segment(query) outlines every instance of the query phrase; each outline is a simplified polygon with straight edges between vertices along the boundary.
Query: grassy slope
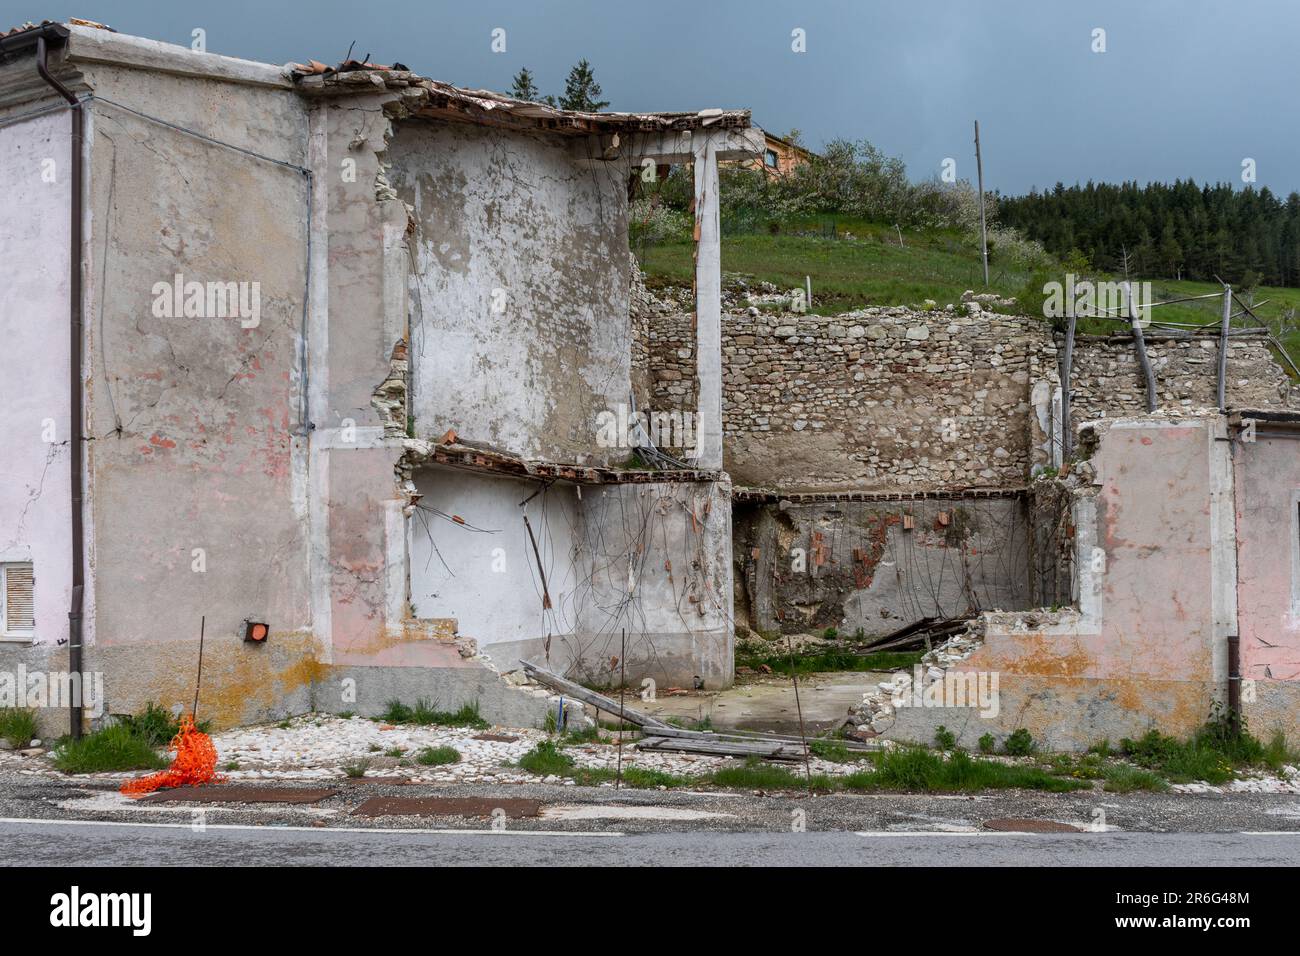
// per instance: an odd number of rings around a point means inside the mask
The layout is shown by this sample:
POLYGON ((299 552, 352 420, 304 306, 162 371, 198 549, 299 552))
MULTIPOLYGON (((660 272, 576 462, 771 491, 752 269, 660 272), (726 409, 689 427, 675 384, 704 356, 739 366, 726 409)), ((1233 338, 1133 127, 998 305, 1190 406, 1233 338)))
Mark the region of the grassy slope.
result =
MULTIPOLYGON (((929 297, 941 306, 957 302, 965 289, 983 290, 979 250, 953 232, 903 232, 901 245, 893 227, 843 220, 837 225, 841 236, 849 230, 857 239, 832 239, 815 234, 745 235, 723 237, 722 249, 723 270, 774 283, 785 290, 803 286, 805 276, 811 276, 814 313, 832 314, 869 305, 919 305, 929 297)), ((693 274, 693 245, 689 242, 673 242, 636 249, 650 284, 690 285, 693 274)), ((1158 320, 1210 324, 1219 320, 1220 303, 1211 300, 1158 308, 1153 314, 1158 320)), ((1276 322, 1285 307, 1300 309, 1300 289, 1261 287, 1255 291, 1254 301, 1265 303, 1254 311, 1267 321, 1276 322)), ((1214 283, 1150 279, 1156 301, 1218 291, 1214 283)), ((1003 268, 995 262, 991 266, 990 290, 1005 296, 1016 296, 1032 276, 1028 271, 1003 268)), ((1079 323, 1083 332, 1113 331, 1117 324, 1094 320, 1079 323)), ((1300 333, 1293 332, 1283 338, 1293 358, 1300 362, 1300 333)), ((1064 282, 1063 269, 1051 276, 1064 282)))

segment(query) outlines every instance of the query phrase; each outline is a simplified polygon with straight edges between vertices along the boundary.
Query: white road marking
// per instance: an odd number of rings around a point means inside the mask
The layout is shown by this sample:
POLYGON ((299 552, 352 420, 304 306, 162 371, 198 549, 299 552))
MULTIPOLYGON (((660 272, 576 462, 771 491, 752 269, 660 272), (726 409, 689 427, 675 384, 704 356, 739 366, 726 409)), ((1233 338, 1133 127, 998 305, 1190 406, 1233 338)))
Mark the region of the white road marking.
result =
MULTIPOLYGON (((269 833, 288 831, 316 833, 335 832, 366 834, 374 833, 403 834, 419 833, 441 835, 495 835, 581 837, 621 837, 627 835, 621 831, 552 831, 548 830, 397 828, 364 828, 297 826, 261 826, 207 823, 202 828, 208 830, 240 830, 269 833)), ((25 824, 83 826, 107 826, 196 830, 191 824, 136 821, 104 821, 30 818, 0 818, 0 824, 25 824)))

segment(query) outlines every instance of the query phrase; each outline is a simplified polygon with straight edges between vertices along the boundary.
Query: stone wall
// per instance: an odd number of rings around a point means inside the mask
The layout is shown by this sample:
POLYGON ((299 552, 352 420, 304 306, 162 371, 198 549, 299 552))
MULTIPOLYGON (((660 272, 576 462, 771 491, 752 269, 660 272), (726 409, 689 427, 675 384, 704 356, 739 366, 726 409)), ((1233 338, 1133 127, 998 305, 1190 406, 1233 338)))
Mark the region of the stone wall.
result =
MULTIPOLYGON (((1051 396, 1059 384, 1059 348, 1051 328, 1041 320, 990 311, 970 292, 960 304, 921 312, 903 307, 869 308, 834 316, 761 311, 733 288, 723 318, 724 382, 724 466, 738 486, 760 486, 784 491, 1008 489, 1024 486, 1035 467, 1051 464, 1049 445, 1054 426, 1051 396)), ((689 290, 633 296, 639 354, 648 356, 650 368, 639 376, 648 389, 647 406, 656 411, 693 410, 696 400, 694 339, 689 290)), ((1131 337, 1080 336, 1074 348, 1072 422, 1144 412, 1145 390, 1131 337)), ((1172 411, 1215 405, 1217 340, 1164 340, 1149 332, 1146 346, 1157 376, 1161 408, 1172 411)), ((1296 403, 1286 375, 1261 338, 1233 340, 1228 365, 1228 402, 1235 407, 1277 407, 1296 403)))
MULTIPOLYGON (((1082 421, 1146 413, 1145 380, 1138 366, 1135 348, 1130 337, 1118 338, 1081 338, 1076 344, 1072 377, 1072 419, 1077 427, 1082 421)), ((1160 407, 1168 411, 1217 407, 1218 339, 1205 338, 1192 341, 1155 338, 1150 331, 1145 337, 1148 355, 1157 379, 1157 396, 1160 407)), ((1228 405, 1239 408, 1295 407, 1300 391, 1293 395, 1291 385, 1282 367, 1276 362, 1264 340, 1251 338, 1230 341, 1227 382, 1228 405)))

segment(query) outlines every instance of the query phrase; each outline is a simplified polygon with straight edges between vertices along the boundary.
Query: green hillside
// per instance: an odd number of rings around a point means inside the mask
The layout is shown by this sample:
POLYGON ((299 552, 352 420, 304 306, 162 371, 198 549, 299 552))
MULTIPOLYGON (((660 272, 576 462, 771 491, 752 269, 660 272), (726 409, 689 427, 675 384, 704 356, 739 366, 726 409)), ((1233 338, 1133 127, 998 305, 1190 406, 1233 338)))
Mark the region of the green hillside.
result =
MULTIPOLYGON (((753 233, 723 236, 722 265, 724 272, 773 283, 784 290, 803 286, 805 276, 812 278, 813 313, 832 314, 866 306, 919 305, 929 298, 941 306, 958 302, 964 290, 984 291, 978 247, 954 230, 901 230, 901 237, 896 227, 859 221, 825 219, 790 225, 773 234, 753 233)), ((693 273, 693 244, 687 240, 633 246, 650 285, 690 285, 693 273)), ((1300 361, 1300 332, 1288 326, 1300 305, 1300 288, 1260 287, 1252 290, 1255 312, 1280 336, 1292 357, 1300 361)), ((1029 301, 1026 290, 1040 289, 1047 280, 1064 281, 1067 266, 1059 263, 1049 269, 1006 268, 993 260, 988 291, 1029 301)), ((1161 307, 1153 315, 1159 321, 1212 324, 1220 319, 1221 302, 1208 300, 1161 307)), ((1217 292, 1216 283, 1150 279, 1156 301, 1217 292)), ((1102 332, 1123 329, 1122 325, 1094 319, 1079 322, 1081 332, 1102 332)), ((1087 270, 1083 274, 1094 280, 1123 278, 1087 270)), ((1246 325, 1248 316, 1234 321, 1246 325)))

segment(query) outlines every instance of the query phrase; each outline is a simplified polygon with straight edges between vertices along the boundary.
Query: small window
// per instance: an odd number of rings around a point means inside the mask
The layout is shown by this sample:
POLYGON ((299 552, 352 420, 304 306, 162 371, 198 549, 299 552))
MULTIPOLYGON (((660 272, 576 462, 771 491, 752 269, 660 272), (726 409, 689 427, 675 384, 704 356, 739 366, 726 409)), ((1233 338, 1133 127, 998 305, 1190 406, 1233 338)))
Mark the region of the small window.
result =
POLYGON ((30 637, 34 631, 34 573, 32 562, 13 562, 0 564, 0 636, 22 638, 30 637))
POLYGON ((776 151, 768 148, 765 153, 765 162, 768 167, 775 169, 778 167, 778 157, 776 151))

